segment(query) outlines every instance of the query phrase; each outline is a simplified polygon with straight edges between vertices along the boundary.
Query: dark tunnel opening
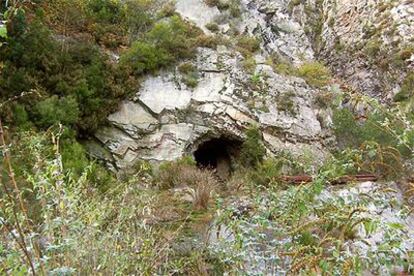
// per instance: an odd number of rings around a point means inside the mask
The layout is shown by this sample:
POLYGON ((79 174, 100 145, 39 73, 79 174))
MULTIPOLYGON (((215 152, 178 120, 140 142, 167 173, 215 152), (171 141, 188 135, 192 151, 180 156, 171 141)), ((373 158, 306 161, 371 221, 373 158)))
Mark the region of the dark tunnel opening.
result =
POLYGON ((217 174, 220 178, 224 180, 229 178, 231 174, 233 168, 233 164, 235 159, 238 155, 241 147, 242 142, 239 140, 223 137, 218 138, 214 138, 203 143, 199 145, 197 149, 194 153, 194 157, 198 167, 201 168, 206 168, 215 170, 217 174))

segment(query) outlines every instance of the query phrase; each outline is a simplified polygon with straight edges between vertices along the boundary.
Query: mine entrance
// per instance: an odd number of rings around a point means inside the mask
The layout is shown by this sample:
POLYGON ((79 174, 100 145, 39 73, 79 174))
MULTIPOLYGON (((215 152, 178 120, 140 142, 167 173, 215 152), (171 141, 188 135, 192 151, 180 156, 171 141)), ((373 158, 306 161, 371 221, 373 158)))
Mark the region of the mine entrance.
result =
POLYGON ((224 180, 229 178, 232 170, 232 163, 239 153, 242 142, 239 140, 222 137, 218 138, 214 138, 203 143, 199 145, 197 149, 194 153, 194 156, 198 167, 205 168, 214 169, 219 177, 224 180))

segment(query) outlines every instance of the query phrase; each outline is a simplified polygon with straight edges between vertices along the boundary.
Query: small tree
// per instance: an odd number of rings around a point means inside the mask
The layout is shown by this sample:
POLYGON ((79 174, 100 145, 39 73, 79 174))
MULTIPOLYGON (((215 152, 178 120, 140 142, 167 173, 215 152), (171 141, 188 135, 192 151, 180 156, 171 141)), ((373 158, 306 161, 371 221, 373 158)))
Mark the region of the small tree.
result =
POLYGON ((240 156, 240 164, 244 167, 255 167, 261 162, 262 162, 264 157, 266 153, 266 150, 263 144, 262 135, 258 127, 256 126, 252 126, 246 130, 246 139, 243 144, 241 149, 240 156))

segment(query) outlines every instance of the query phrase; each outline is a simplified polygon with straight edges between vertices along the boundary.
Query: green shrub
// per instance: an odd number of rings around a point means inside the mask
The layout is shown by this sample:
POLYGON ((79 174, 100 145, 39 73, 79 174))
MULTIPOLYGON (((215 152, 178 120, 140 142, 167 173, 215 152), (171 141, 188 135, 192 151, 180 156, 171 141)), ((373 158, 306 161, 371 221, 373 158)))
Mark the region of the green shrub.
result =
POLYGON ((241 16, 241 9, 239 0, 231 0, 228 8, 231 16, 235 18, 237 18, 241 16))
POLYGON ((318 62, 308 62, 301 65, 298 69, 298 74, 306 80, 309 85, 320 88, 327 85, 331 79, 330 71, 322 64, 318 62))
POLYGON ((351 111, 347 109, 339 109, 334 110, 333 119, 333 128, 339 144, 340 148, 349 147, 357 148, 368 142, 373 142, 377 144, 381 147, 388 147, 396 149, 403 155, 409 155, 409 150, 404 146, 400 144, 395 134, 385 130, 382 124, 386 121, 390 121, 393 129, 397 135, 403 132, 404 126, 397 121, 392 119, 392 117, 380 112, 373 112, 362 122, 358 122, 351 111))
POLYGON ((74 96, 60 98, 55 95, 37 103, 35 107, 36 113, 38 117, 37 125, 46 127, 58 123, 69 125, 73 125, 78 121, 79 113, 79 109, 78 104, 74 96))
POLYGON ((176 58, 177 60, 183 58, 188 58, 192 57, 195 53, 196 43, 196 38, 203 33, 195 26, 183 20, 179 16, 175 15, 170 18, 167 22, 162 21, 154 25, 154 27, 150 30, 146 36, 146 40, 158 48, 165 51, 176 58))
MULTIPOLYGON (((90 0, 86 4, 83 8, 82 6, 77 7, 77 14, 85 17, 85 21, 92 21, 93 23, 89 24, 89 30, 95 38, 98 43, 110 48, 115 48, 124 43, 124 37, 126 34, 125 28, 123 28, 124 22, 126 21, 124 3, 118 0, 109 1, 103 0, 90 0)), ((58 5, 58 10, 61 9, 69 10, 72 8, 71 4, 66 4, 66 6, 60 7, 58 5)), ((68 19, 63 16, 62 21, 64 22, 68 19)), ((78 29, 82 29, 82 24, 79 24, 78 29)), ((73 21, 80 20, 77 18, 72 18, 73 21)), ((145 18, 141 13, 139 18, 145 18)), ((79 3, 75 3, 72 5, 76 5, 79 3)), ((128 23, 132 23, 129 19, 128 23)), ((62 28, 66 28, 64 24, 62 28)), ((75 23, 68 23, 73 25, 75 23)), ((59 21, 58 24, 62 24, 59 21)))
POLYGON ((184 83, 188 86, 193 88, 197 86, 199 77, 199 73, 197 69, 193 64, 189 63, 182 63, 178 68, 179 71, 182 75, 182 79, 184 83))
POLYGON ((283 57, 276 53, 274 53, 268 58, 267 63, 269 65, 273 67, 274 72, 287 76, 293 76, 297 75, 297 70, 291 62, 290 60, 283 57))
POLYGON ((247 54, 251 54, 259 50, 260 48, 260 42, 256 37, 248 36, 242 35, 244 36, 240 36, 237 41, 237 46, 242 50, 242 54, 246 55, 247 54))
POLYGON ((62 144, 61 150, 62 160, 64 165, 64 169, 72 173, 75 177, 80 177, 85 168, 89 165, 90 161, 88 160, 87 155, 85 150, 76 140, 72 138, 73 139, 65 139, 62 144))
POLYGON ((251 74, 254 74, 255 70, 257 65, 255 59, 252 57, 247 57, 242 61, 242 65, 245 71, 251 74))
POLYGON ((345 109, 338 109, 334 110, 333 119, 333 128, 337 139, 340 145, 343 147, 346 145, 359 146, 362 142, 362 138, 360 135, 360 128, 354 117, 353 113, 349 109, 343 108, 345 109))
POLYGON ((252 126, 246 130, 246 138, 242 145, 239 158, 239 162, 243 167, 247 168, 251 167, 255 167, 262 162, 266 154, 266 150, 263 144, 262 135, 258 127, 252 126))
POLYGON ((17 104, 13 106, 13 120, 17 126, 22 126, 26 125, 29 121, 29 116, 26 110, 24 105, 18 104, 17 104))
POLYGON ((364 49, 364 51, 369 57, 374 58, 378 55, 381 49, 381 43, 379 39, 373 39, 369 41, 368 42, 364 49))
POLYGON ((166 51, 146 42, 137 41, 134 42, 129 50, 121 56, 120 62, 122 66, 130 68, 134 74, 138 76, 144 73, 149 72, 153 72, 164 66, 165 66, 173 62, 174 58, 166 51))
POLYGON ((281 159, 272 158, 271 159, 267 159, 257 165, 255 169, 249 171, 248 176, 250 180, 254 186, 262 186, 267 187, 270 185, 275 185, 279 183, 282 170, 284 163, 281 159))
POLYGON ((62 41, 57 41, 46 25, 41 22, 39 18, 35 18, 32 23, 10 37, 6 46, 0 49, 0 56, 5 65, 0 78, 0 97, 6 99, 20 95, 24 91, 29 91, 34 88, 42 94, 41 101, 36 96, 27 96, 19 99, 19 104, 23 105, 30 119, 37 126, 45 128, 59 121, 68 124, 75 125, 80 132, 87 133, 93 132, 100 124, 106 120, 107 115, 115 109, 119 100, 125 96, 127 92, 132 90, 127 80, 128 76, 108 61, 106 56, 101 52, 99 48, 90 43, 80 42, 74 40, 62 41))
POLYGON ((121 56, 121 65, 125 68, 130 68, 134 74, 138 76, 147 72, 153 72, 165 66, 170 65, 182 58, 189 58, 194 55, 197 44, 197 39, 201 33, 199 29, 183 20, 178 16, 174 15, 166 21, 162 21, 155 24, 151 30, 146 34, 144 41, 137 41, 133 43, 132 47, 121 56))
POLYGON ((219 30, 219 28, 218 24, 214 23, 207 23, 205 26, 206 28, 212 32, 218 32, 219 30))
POLYGON ((286 62, 279 62, 281 63, 274 64, 273 67, 276 73, 287 76, 293 76, 297 74, 296 72, 296 68, 290 63, 286 62))
MULTIPOLYGON (((134 39, 139 38, 142 34, 146 32, 151 28, 154 23, 154 16, 153 11, 155 7, 156 3, 151 0, 130 0, 126 1, 123 7, 125 16, 125 24, 128 28, 128 32, 131 38, 134 39)), ((164 11, 162 11, 164 17, 167 13, 164 11)))
MULTIPOLYGON (((67 27, 68 34, 78 28, 69 22, 64 27, 60 21, 64 19, 61 8, 69 6, 70 2, 66 0, 59 3, 45 3, 45 8, 53 8, 53 14, 46 18, 33 14, 33 10, 27 12, 31 24, 26 23, 26 14, 18 12, 10 19, 10 33, 5 46, 0 49, 0 60, 4 65, 0 79, 0 96, 2 100, 17 96, 24 91, 29 91, 35 88, 42 94, 41 101, 34 97, 23 97, 18 103, 23 105, 29 119, 38 127, 45 128, 59 121, 63 123, 72 125, 83 135, 91 134, 105 121, 108 115, 116 110, 119 101, 136 89, 138 77, 147 72, 153 72, 163 67, 171 65, 181 58, 192 58, 199 43, 198 39, 202 33, 199 29, 175 15, 154 24, 154 16, 150 14, 154 3, 145 0, 124 2, 116 1, 93 0, 86 3, 77 0, 72 4, 79 9, 81 19, 87 21, 88 25, 86 29, 77 31, 81 32, 90 31, 90 28, 102 28, 102 34, 112 40, 113 35, 123 36, 127 31, 134 37, 140 37, 139 41, 133 42, 131 48, 122 54, 119 65, 110 61, 107 55, 97 45, 82 39, 73 39, 57 40, 54 31, 44 21, 59 29, 67 27), (144 17, 133 18, 135 12, 144 17), (59 108, 51 106, 57 104, 59 108)), ((196 74, 192 73, 187 77, 189 85, 196 86, 196 74)), ((204 43, 212 45, 216 41, 210 40, 204 43)), ((115 38, 116 43, 121 41, 115 38)))
POLYGON ((401 90, 394 96, 394 101, 399 102, 401 102, 409 99, 413 97, 414 95, 414 73, 409 73, 405 78, 401 86, 401 90))
POLYGON ((91 0, 89 1, 88 2, 88 9, 91 13, 91 16, 95 17, 95 18, 98 22, 105 23, 116 23, 120 22, 122 15, 122 9, 121 2, 118 0, 107 1, 105 0, 91 0))
POLYGON ((220 44, 225 44, 223 39, 216 35, 201 35, 197 37, 196 44, 199 47, 205 47, 214 49, 220 44))

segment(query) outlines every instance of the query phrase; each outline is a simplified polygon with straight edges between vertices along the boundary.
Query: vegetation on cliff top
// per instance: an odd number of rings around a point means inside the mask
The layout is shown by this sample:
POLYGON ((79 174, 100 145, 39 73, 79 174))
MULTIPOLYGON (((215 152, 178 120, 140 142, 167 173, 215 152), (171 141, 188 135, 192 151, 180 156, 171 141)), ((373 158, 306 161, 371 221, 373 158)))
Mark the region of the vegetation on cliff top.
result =
POLYGON ((44 130, 59 122, 74 129, 81 135, 93 133, 97 127, 105 122, 107 115, 115 110, 119 101, 131 95, 138 87, 138 79, 142 74, 153 72, 163 67, 171 65, 181 59, 192 57, 198 44, 203 43, 201 31, 166 8, 169 4, 153 1, 110 1, 95 0, 91 1, 59 1, 43 2, 39 5, 24 4, 11 8, 7 14, 7 35, 0 50, 3 68, 0 80, 1 101, 11 98, 20 97, 12 103, 4 107, 0 112, 6 123, 12 122, 21 126, 35 126, 44 130), (120 64, 113 62, 117 51, 121 51, 120 64), (106 54, 106 48, 110 48, 113 54, 106 54), (157 8, 160 4, 164 8, 157 8))

